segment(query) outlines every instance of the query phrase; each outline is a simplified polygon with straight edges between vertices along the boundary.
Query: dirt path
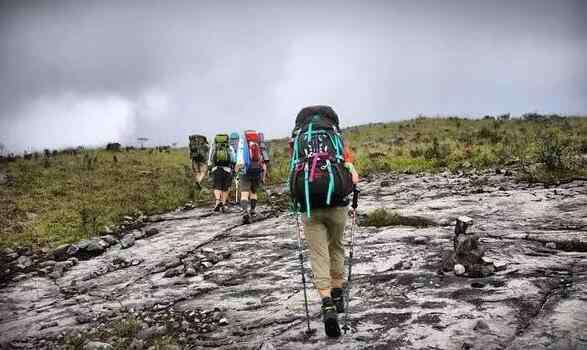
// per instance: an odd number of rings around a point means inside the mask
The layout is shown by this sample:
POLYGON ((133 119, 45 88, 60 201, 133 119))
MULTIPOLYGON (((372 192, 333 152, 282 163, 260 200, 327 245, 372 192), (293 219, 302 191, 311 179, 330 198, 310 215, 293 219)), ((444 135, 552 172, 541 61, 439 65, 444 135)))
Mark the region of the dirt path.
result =
POLYGON ((554 188, 530 187, 498 175, 474 178, 447 176, 378 177, 364 184, 360 213, 381 207, 394 209, 406 216, 424 216, 438 224, 426 228, 404 227, 357 227, 352 308, 352 333, 337 340, 325 339, 320 321, 318 296, 310 291, 312 324, 319 332, 309 339, 300 335, 304 329, 303 297, 296 253, 295 218, 284 214, 242 227, 239 214, 209 215, 209 210, 199 209, 167 215, 146 228, 157 228, 160 232, 122 251, 117 245, 100 256, 80 263, 56 281, 43 277, 35 277, 12 283, 0 291, 0 341, 4 348, 51 348, 64 342, 62 333, 74 330, 108 327, 109 321, 131 315, 142 320, 137 338, 148 340, 150 331, 174 335, 184 348, 269 349, 587 349, 587 208, 587 182, 577 181, 554 188), (489 278, 477 279, 437 273, 443 254, 452 247, 452 220, 461 214, 475 219, 472 231, 481 233, 488 258, 508 265, 506 269, 489 278), (193 262, 197 267, 193 276, 185 277, 183 268, 193 262), (546 248, 543 242, 553 241, 566 250, 546 248))

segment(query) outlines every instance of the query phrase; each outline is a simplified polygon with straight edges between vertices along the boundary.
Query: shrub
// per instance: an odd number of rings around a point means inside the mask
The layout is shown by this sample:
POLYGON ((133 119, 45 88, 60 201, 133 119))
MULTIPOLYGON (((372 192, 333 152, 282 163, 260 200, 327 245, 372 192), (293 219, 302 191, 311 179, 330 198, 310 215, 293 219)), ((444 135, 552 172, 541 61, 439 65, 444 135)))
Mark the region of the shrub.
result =
POLYGON ((383 208, 379 208, 367 214, 366 219, 363 221, 362 226, 382 227, 391 226, 397 226, 401 225, 406 226, 421 227, 425 227, 437 225, 431 220, 423 217, 415 216, 403 216, 395 212, 391 212, 383 208))

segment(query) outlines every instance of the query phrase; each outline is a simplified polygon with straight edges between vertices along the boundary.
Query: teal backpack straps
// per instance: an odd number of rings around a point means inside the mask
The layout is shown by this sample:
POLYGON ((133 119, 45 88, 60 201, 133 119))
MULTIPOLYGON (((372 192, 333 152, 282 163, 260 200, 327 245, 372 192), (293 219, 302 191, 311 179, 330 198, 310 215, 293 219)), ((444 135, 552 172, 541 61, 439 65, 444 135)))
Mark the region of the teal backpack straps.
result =
POLYGON ((326 204, 330 206, 331 202, 332 195, 334 191, 335 182, 332 167, 330 160, 327 160, 327 166, 329 177, 329 182, 327 196, 326 204))
POLYGON ((311 216, 310 199, 309 188, 310 184, 309 183, 309 174, 308 163, 306 163, 304 167, 304 179, 305 191, 306 211, 307 217, 310 218, 311 216))

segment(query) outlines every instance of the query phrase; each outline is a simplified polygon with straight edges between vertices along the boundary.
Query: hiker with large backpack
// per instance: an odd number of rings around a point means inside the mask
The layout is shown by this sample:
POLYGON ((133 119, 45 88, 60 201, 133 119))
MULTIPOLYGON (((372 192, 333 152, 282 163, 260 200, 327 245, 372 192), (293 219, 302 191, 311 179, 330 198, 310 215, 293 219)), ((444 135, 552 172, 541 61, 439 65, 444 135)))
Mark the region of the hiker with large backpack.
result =
MULTIPOLYGON (((238 151, 241 138, 240 134, 237 132, 233 132, 230 134, 229 141, 231 146, 235 152, 235 155, 237 151, 238 151)), ((239 183, 240 179, 239 178, 239 174, 237 174, 235 169, 233 169, 233 173, 234 193, 234 204, 238 204, 239 202, 238 194, 239 192, 239 183)))
POLYGON ((235 154, 229 142, 229 136, 225 134, 217 134, 214 139, 214 143, 210 150, 208 161, 208 165, 213 176, 213 184, 215 200, 215 206, 214 211, 216 212, 220 211, 224 212, 228 195, 232 180, 234 164, 235 164, 235 154))
POLYGON ((247 130, 244 134, 241 140, 237 154, 237 163, 235 169, 236 173, 240 172, 241 202, 241 206, 244 212, 243 221, 246 224, 250 223, 251 217, 255 212, 257 201, 257 191, 263 182, 266 170, 266 166, 263 157, 259 142, 259 133, 252 130, 247 130))
POLYGON ((268 146, 265 140, 264 134, 261 132, 258 133, 259 139, 259 144, 265 166, 265 173, 263 177, 264 177, 266 181, 268 176, 269 176, 270 170, 269 165, 270 167, 270 151, 268 146))
POLYGON ((344 232, 348 214, 349 196, 353 192, 358 181, 358 174, 354 168, 348 146, 344 144, 340 130, 338 116, 330 106, 312 106, 304 108, 298 113, 290 144, 291 152, 289 185, 291 197, 296 214, 301 213, 304 229, 304 234, 309 243, 310 258, 314 279, 314 283, 322 300, 321 311, 326 333, 330 337, 340 337, 340 328, 338 324, 338 313, 344 313, 345 308, 344 297, 344 265, 345 255, 343 242, 344 232))
POLYGON ((192 164, 192 170, 198 189, 202 188, 201 187, 201 183, 206 175, 208 170, 207 161, 209 150, 209 145, 206 137, 202 135, 189 135, 189 149, 190 157, 192 164))

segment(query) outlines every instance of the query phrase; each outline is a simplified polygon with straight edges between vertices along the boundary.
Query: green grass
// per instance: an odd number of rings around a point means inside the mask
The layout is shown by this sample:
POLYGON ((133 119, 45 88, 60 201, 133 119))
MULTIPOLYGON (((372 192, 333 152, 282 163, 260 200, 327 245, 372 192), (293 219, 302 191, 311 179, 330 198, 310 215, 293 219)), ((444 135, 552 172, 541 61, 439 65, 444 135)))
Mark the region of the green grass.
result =
POLYGON ((422 227, 435 226, 436 224, 429 219, 417 216, 403 216, 396 212, 390 211, 384 208, 380 208, 372 211, 367 214, 365 220, 361 224, 361 226, 381 227, 394 226, 405 226, 422 227))
MULTIPOLYGON (((211 200, 211 192, 205 189, 198 198, 194 192, 190 172, 190 163, 185 149, 174 149, 169 153, 145 150, 113 153, 103 150, 90 150, 78 155, 60 155, 50 159, 47 165, 43 159, 22 160, 0 165, 0 169, 15 179, 12 185, 0 185, 0 246, 22 245, 55 246, 100 234, 105 226, 118 224, 125 215, 150 214, 168 211, 195 199, 206 204, 211 200), (88 166, 88 158, 98 160, 88 166)), ((361 176, 381 172, 432 173, 446 170, 467 172, 476 169, 515 167, 520 179, 535 182, 555 182, 578 176, 587 176, 587 172, 583 157, 587 152, 587 118, 575 117, 564 118, 554 117, 501 120, 490 119, 436 118, 418 118, 399 122, 371 124, 344 129, 344 137, 355 156, 355 165, 361 176)), ((269 180, 271 184, 287 182, 289 152, 286 138, 270 141, 272 157, 269 180)))
MULTIPOLYGON (((534 121, 519 119, 501 120, 491 119, 435 118, 419 117, 415 119, 400 122, 378 123, 344 129, 344 139, 355 155, 355 166, 361 175, 392 171, 412 173, 480 169, 514 166, 519 167, 522 172, 526 171, 534 181, 548 181, 586 174, 584 167, 579 161, 581 154, 587 153, 587 118, 579 117, 541 119, 534 121), (538 163, 538 167, 530 166, 538 163)), ((277 167, 272 169, 273 178, 285 179, 287 152, 282 150, 287 147, 287 141, 283 139, 272 142, 273 146, 279 150, 274 156, 277 167)))
POLYGON ((105 226, 119 223, 124 216, 135 216, 140 213, 151 214, 174 209, 195 198, 189 170, 189 162, 185 150, 175 150, 169 153, 137 151, 114 153, 101 150, 88 152, 78 155, 60 155, 50 159, 49 167, 45 167, 42 160, 20 160, 8 164, 7 173, 16 179, 13 185, 0 187, 0 194, 2 198, 0 205, 1 245, 9 245, 17 243, 28 243, 53 246, 93 236, 104 231, 105 226), (93 159, 97 156, 97 162, 88 167, 87 157, 93 159))

